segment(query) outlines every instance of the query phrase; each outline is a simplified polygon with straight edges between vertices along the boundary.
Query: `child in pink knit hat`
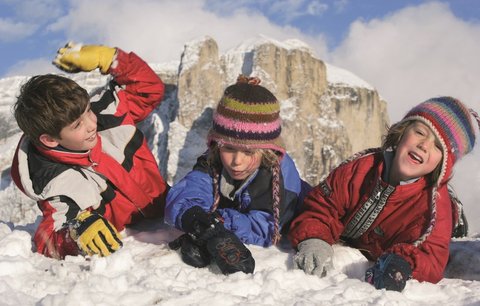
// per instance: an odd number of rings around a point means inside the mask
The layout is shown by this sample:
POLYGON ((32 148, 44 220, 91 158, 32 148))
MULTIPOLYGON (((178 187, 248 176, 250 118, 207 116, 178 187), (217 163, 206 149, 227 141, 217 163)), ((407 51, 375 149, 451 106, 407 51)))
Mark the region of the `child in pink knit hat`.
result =
POLYGON ((208 136, 208 151, 199 157, 193 170, 168 192, 165 214, 165 222, 187 233, 169 245, 175 249, 181 248, 182 259, 188 264, 197 267, 203 267, 214 261, 225 274, 241 271, 251 273, 254 269, 254 261, 249 251, 242 243, 264 246, 276 244, 294 216, 303 195, 311 187, 300 179, 298 172, 291 158, 286 153, 281 137, 280 105, 275 96, 267 89, 261 86, 259 78, 250 78, 240 75, 236 84, 227 87, 213 117, 213 124, 208 136))
POLYGON ((478 120, 478 115, 456 99, 449 97, 440 97, 428 100, 411 109, 404 118, 390 128, 381 148, 367 150, 356 155, 339 166, 306 196, 302 212, 292 223, 289 238, 298 251, 294 258, 295 267, 303 269, 307 274, 325 275, 331 267, 333 251, 331 245, 341 240, 350 246, 360 249, 368 259, 376 260, 376 264, 366 272, 366 280, 379 289, 402 291, 409 278, 435 283, 441 280, 449 257, 449 243, 452 235, 461 226, 463 214, 457 210, 457 203, 451 199, 447 184, 451 177, 454 163, 472 150, 475 140, 475 130, 471 114, 478 120))

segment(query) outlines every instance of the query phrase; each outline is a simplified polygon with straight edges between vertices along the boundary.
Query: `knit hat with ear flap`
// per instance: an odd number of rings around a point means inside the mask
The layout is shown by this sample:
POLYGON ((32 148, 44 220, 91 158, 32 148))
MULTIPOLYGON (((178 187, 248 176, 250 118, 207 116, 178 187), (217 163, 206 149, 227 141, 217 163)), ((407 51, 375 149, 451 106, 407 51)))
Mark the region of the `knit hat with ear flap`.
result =
MULTIPOLYGON (((209 148, 215 141, 219 146, 226 145, 231 145, 238 148, 251 149, 271 149, 279 153, 279 161, 285 155, 285 150, 281 135, 280 105, 275 96, 267 89, 259 85, 260 79, 253 77, 247 77, 240 74, 236 83, 226 88, 213 116, 213 124, 207 139, 209 148)), ((272 235, 272 243, 276 244, 280 238, 279 222, 280 218, 280 167, 277 163, 272 169, 272 205, 274 220, 274 227, 272 235)), ((214 173, 214 202, 210 211, 215 211, 219 204, 220 198, 218 187, 218 176, 214 173)))
POLYGON ((236 83, 226 88, 222 97, 213 116, 213 124, 207 139, 209 147, 214 141, 220 145, 228 144, 236 147, 250 149, 271 149, 279 152, 282 157, 286 153, 283 142, 280 136, 281 132, 280 106, 275 96, 267 89, 259 85, 260 79, 253 77, 247 77, 241 74, 237 79, 236 83))
POLYGON ((463 103, 456 99, 451 97, 439 97, 430 99, 418 105, 409 111, 402 121, 414 120, 418 120, 429 126, 442 144, 443 152, 443 163, 439 178, 436 184, 440 184, 443 179, 447 178, 455 162, 467 154, 473 149, 475 142, 475 127, 472 120, 472 115, 476 120, 480 128, 480 120, 478 114, 472 110, 467 108, 463 103))

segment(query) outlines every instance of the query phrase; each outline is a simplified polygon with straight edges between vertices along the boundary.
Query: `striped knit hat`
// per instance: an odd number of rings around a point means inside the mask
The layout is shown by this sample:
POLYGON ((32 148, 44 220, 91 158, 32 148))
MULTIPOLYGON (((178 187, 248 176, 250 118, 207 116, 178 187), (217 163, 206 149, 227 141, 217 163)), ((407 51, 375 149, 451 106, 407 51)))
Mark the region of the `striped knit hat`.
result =
POLYGON ((443 152, 443 163, 440 176, 436 184, 439 184, 445 176, 451 169, 456 161, 457 161, 473 149, 475 142, 475 131, 471 116, 472 114, 480 125, 480 120, 477 114, 472 110, 467 108, 463 103, 456 99, 451 97, 440 97, 430 99, 418 105, 409 111, 402 121, 413 120, 418 120, 429 126, 442 144, 443 152))
POLYGON ((280 106, 275 96, 267 89, 259 85, 260 79, 241 75, 237 79, 237 83, 226 88, 222 97, 213 116, 213 124, 207 139, 209 147, 214 142, 220 145, 228 144, 237 147, 249 149, 271 149, 279 152, 282 157, 286 153, 283 142, 280 136, 281 132, 280 106))
MULTIPOLYGON (((213 116, 213 124, 207 139, 209 148, 214 143, 220 145, 231 145, 235 147, 249 149, 271 149, 279 153, 279 160, 284 156, 285 150, 281 136, 280 105, 276 98, 269 90, 259 85, 260 79, 253 77, 247 77, 240 74, 235 84, 226 88, 213 116)), ((271 239, 274 245, 280 240, 280 167, 277 163, 272 169, 272 205, 274 220, 274 228, 271 239)), ((214 174, 214 202, 210 212, 215 211, 219 205, 220 195, 218 188, 218 175, 214 174)))

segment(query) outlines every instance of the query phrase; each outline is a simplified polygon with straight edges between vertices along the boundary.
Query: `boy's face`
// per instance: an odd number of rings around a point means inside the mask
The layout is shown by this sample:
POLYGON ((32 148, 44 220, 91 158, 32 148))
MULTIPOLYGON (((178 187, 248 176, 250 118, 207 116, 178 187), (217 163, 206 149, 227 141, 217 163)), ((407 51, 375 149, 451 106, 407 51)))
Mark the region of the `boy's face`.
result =
POLYGON ((416 121, 407 127, 397 147, 393 162, 390 178, 390 182, 396 184, 400 181, 406 181, 414 178, 418 178, 426 175, 432 172, 439 164, 443 156, 441 145, 434 134, 428 126, 421 122, 416 121))
POLYGON ((260 166, 262 159, 261 151, 255 150, 248 150, 236 148, 232 146, 228 145, 224 145, 219 148, 220 159, 221 159, 224 168, 228 173, 232 179, 237 180, 244 180, 254 172, 260 166))
POLYGON ((53 138, 57 145, 60 145, 67 149, 77 151, 86 151, 92 149, 96 145, 97 141, 97 117, 92 111, 89 103, 85 111, 79 118, 69 125, 63 128, 60 133, 60 139, 53 138))

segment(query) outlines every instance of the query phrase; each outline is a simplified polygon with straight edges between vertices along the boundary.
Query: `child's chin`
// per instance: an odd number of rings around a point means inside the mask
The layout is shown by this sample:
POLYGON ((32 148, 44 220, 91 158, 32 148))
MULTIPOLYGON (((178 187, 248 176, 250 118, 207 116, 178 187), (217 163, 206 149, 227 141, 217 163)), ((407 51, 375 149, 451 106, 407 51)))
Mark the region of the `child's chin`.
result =
POLYGON ((97 143, 97 138, 96 138, 92 141, 90 141, 87 145, 86 143, 85 150, 89 150, 94 148, 97 143))
POLYGON ((232 179, 237 180, 243 180, 247 177, 249 176, 243 173, 242 174, 236 175, 230 175, 232 179))

